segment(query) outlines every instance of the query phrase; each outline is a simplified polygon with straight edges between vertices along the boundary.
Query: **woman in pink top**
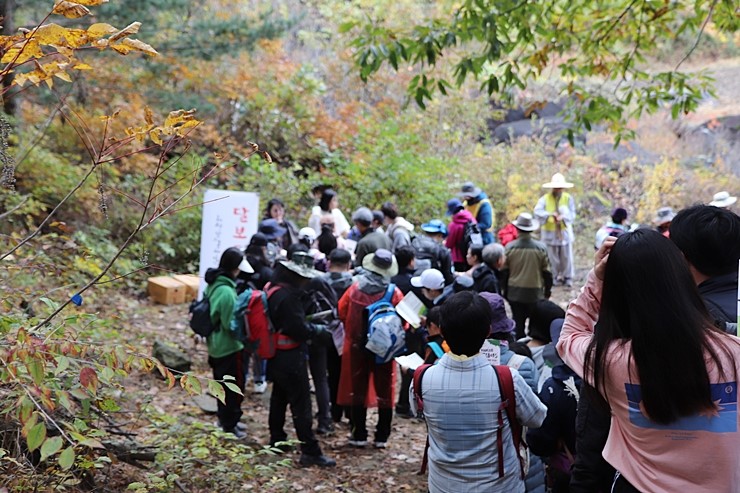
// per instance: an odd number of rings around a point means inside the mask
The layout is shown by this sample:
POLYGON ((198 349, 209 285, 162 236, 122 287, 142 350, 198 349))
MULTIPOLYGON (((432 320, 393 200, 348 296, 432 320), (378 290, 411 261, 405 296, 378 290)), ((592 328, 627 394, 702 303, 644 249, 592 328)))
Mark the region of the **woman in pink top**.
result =
POLYGON ((653 231, 640 230, 614 238, 608 238, 596 254, 595 266, 578 298, 569 307, 557 349, 566 364, 602 393, 610 405, 612 413, 610 433, 602 455, 617 471, 613 492, 655 492, 728 493, 740 491, 740 434, 738 430, 738 374, 740 370, 740 340, 715 328, 693 282, 687 263, 677 247, 668 239, 653 231))

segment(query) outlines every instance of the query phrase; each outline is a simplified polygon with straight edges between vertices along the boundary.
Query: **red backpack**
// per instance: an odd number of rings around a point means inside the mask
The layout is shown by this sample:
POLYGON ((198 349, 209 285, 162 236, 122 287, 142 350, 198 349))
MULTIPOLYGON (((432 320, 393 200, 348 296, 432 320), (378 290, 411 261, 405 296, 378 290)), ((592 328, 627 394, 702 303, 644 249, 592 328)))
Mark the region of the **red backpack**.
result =
POLYGON ((269 298, 281 286, 272 286, 269 282, 265 287, 265 291, 253 290, 244 315, 245 332, 247 341, 261 359, 270 359, 274 357, 277 349, 293 349, 299 346, 298 343, 279 333, 274 327, 270 318, 268 302, 269 298))
MULTIPOLYGON (((504 477, 503 429, 503 415, 505 411, 511 428, 512 440, 516 448, 520 464, 520 476, 523 480, 526 475, 526 460, 522 457, 521 450, 526 450, 526 443, 522 438, 522 426, 516 418, 516 398, 514 390, 513 378, 509 367, 505 365, 493 365, 497 377, 501 394, 501 404, 497 410, 498 427, 497 434, 497 449, 499 478, 504 477)), ((421 386, 423 375, 429 367, 434 365, 426 364, 417 368, 413 377, 413 387, 418 411, 423 412, 423 403, 421 386)), ((427 437, 420 473, 421 475, 426 471, 428 460, 429 437, 427 437)))

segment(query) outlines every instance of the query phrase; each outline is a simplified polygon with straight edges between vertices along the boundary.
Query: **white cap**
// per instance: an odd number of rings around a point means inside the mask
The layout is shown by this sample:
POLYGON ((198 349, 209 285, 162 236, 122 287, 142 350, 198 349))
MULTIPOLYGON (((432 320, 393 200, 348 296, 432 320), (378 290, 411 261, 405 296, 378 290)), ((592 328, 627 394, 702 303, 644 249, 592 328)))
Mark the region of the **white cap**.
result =
POLYGON ((438 269, 427 269, 419 276, 411 278, 411 282, 412 286, 421 288, 421 287, 432 290, 443 289, 445 281, 443 274, 438 269))
POLYGON ((242 259, 238 267, 239 270, 246 273, 250 274, 254 273, 254 270, 251 265, 246 259, 242 259))
POLYGON ((311 227, 304 227, 299 231, 298 238, 301 239, 307 239, 312 243, 316 240, 317 236, 315 230, 311 227))

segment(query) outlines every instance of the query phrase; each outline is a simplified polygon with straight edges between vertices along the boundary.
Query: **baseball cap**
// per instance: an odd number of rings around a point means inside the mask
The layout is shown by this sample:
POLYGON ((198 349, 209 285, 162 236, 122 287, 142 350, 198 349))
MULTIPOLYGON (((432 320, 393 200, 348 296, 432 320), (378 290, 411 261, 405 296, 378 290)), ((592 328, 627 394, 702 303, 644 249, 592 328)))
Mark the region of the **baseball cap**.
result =
POLYGON ((438 269, 428 269, 423 271, 420 276, 413 277, 410 281, 412 286, 420 288, 422 287, 427 289, 434 290, 443 289, 445 281, 443 274, 438 269))

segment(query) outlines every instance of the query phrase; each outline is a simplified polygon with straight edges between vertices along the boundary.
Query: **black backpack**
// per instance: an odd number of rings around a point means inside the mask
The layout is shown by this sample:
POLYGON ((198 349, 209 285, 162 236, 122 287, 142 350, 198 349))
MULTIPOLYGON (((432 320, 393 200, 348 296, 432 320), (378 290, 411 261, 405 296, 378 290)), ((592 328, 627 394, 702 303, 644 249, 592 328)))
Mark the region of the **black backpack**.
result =
POLYGON ((463 234, 458 247, 460 251, 463 255, 466 254, 471 244, 475 243, 482 244, 482 236, 479 228, 477 224, 471 220, 467 222, 464 226, 463 234))
POLYGON ((206 338, 210 336, 213 332, 218 330, 219 326, 218 322, 215 325, 211 319, 210 308, 210 302, 208 297, 204 295, 202 299, 194 301, 190 304, 189 310, 190 316, 190 320, 189 324, 194 333, 206 338))
POLYGON ((411 244, 415 251, 415 275, 419 275, 424 271, 428 269, 433 268, 441 271, 441 265, 439 248, 440 247, 435 241, 428 237, 424 236, 417 236, 412 242, 411 244))

